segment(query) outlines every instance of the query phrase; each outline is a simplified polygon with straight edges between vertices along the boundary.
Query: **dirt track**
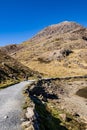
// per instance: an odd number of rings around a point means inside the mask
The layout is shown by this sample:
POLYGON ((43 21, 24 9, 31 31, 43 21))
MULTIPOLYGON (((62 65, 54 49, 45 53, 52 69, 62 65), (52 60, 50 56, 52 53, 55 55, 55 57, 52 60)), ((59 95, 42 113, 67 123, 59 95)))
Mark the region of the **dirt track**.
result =
POLYGON ((22 112, 21 110, 21 106, 23 102, 23 98, 22 91, 25 86, 26 85, 30 83, 26 81, 25 81, 23 82, 22 82, 18 84, 11 86, 8 88, 1 90, 0 91, 0 130, 21 130, 20 126, 21 120, 20 121, 22 112))

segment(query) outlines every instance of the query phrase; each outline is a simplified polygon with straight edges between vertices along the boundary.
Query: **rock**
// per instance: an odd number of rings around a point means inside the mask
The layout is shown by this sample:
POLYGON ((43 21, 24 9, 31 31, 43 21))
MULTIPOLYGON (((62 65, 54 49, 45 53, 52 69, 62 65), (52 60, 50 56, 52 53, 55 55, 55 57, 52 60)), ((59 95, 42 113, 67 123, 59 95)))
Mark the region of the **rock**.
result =
POLYGON ((33 120, 34 118, 34 112, 32 107, 28 107, 27 110, 26 116, 29 120, 33 120))
POLYGON ((32 124, 31 126, 30 126, 24 130, 35 130, 32 124))
POLYGON ((64 114, 59 114, 59 116, 63 119, 61 120, 66 121, 66 114, 62 113, 64 114))
POLYGON ((7 119, 8 117, 9 116, 4 116, 4 119, 7 119))
POLYGON ((50 107, 52 108, 55 107, 51 105, 50 107))
POLYGON ((73 51, 68 49, 63 49, 63 51, 62 49, 60 53, 65 57, 68 56, 72 53, 73 53, 73 51))
POLYGON ((80 117, 81 116, 77 113, 74 113, 75 118, 76 117, 80 117))
POLYGON ((66 121, 68 122, 72 121, 72 118, 68 117, 66 117, 66 121))
POLYGON ((32 124, 31 123, 30 121, 26 121, 22 123, 21 126, 23 129, 28 127, 32 124))
POLYGON ((42 101, 47 102, 47 98, 45 96, 44 98, 43 96, 42 101))
POLYGON ((26 119, 22 118, 19 120, 22 122, 26 121, 26 119))

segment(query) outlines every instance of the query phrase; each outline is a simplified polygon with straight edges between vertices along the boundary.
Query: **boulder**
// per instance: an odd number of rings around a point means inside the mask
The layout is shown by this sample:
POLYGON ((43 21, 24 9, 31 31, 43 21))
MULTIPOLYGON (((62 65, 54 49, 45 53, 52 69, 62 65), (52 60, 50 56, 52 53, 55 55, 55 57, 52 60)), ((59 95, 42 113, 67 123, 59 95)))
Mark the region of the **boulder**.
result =
POLYGON ((22 123, 21 126, 23 129, 29 127, 31 123, 30 121, 26 121, 22 123))
POLYGON ((27 119, 32 120, 34 119, 34 112, 33 107, 28 107, 27 110, 26 115, 27 119))
POLYGON ((30 126, 24 130, 35 130, 32 124, 31 126, 30 126))
POLYGON ((76 117, 80 117, 81 116, 77 113, 74 113, 75 118, 76 117))

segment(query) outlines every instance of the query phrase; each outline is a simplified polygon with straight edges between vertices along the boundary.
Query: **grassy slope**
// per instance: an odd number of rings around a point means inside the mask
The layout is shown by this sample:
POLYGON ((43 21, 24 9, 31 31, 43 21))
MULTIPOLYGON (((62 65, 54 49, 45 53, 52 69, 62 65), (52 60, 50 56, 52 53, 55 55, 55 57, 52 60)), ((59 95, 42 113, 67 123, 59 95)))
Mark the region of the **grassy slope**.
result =
MULTIPOLYGON (((83 75, 87 74, 86 72, 87 62, 87 53, 86 55, 87 49, 87 40, 86 40, 81 37, 85 36, 85 38, 87 33, 86 29, 85 29, 81 27, 81 29, 78 29, 78 27, 76 32, 75 29, 70 32, 65 33, 61 34, 61 32, 59 35, 58 30, 56 33, 50 34, 50 30, 49 32, 46 36, 44 33, 45 32, 43 30, 42 33, 37 35, 33 38, 28 41, 27 41, 20 45, 20 46, 24 47, 21 50, 17 51, 15 55, 13 55, 13 57, 18 59, 25 65, 26 65, 32 69, 38 71, 42 73, 44 73, 44 75, 50 77, 55 76, 53 77, 61 76, 59 77, 64 76, 83 75), (56 58, 60 55, 57 54, 55 59, 55 57, 54 53, 59 51, 63 49, 69 49, 73 51, 73 53, 66 57, 62 57, 61 61, 56 58), (38 58, 47 59, 52 59, 51 62, 46 62, 45 59, 43 63, 38 60, 38 58), (22 58, 21 56, 22 54, 22 58)), ((46 31, 45 33, 47 33, 47 29, 46 31)))
POLYGON ((47 28, 43 30, 30 40, 26 41, 19 45, 17 47, 13 52, 17 52, 16 53, 12 53, 12 51, 10 48, 11 51, 9 51, 14 58, 18 59, 22 63, 33 70, 39 71, 40 73, 44 73, 45 76, 50 77, 56 77, 61 76, 59 77, 67 76, 82 75, 86 75, 87 63, 87 38, 86 40, 87 34, 87 29, 75 23, 69 23, 67 24, 66 22, 61 24, 52 26, 47 28), (72 53, 68 56, 60 58, 60 60, 57 58, 61 55, 57 52, 62 50, 63 49, 68 49, 73 51, 73 53, 72 53), (51 59, 51 61, 47 63, 46 59, 51 59), (42 63, 39 59, 42 59, 43 61, 42 63), (55 56, 55 52, 58 53, 55 56), (44 58, 45 60, 43 60, 44 58), (86 38, 83 38, 84 37, 86 38))
POLYGON ((14 59, 10 57, 10 56, 6 54, 1 51, 0 52, 0 88, 3 88, 10 85, 18 82, 24 79, 24 76, 28 75, 30 77, 37 75, 38 75, 38 72, 35 72, 30 69, 27 67, 26 67, 14 59))
MULTIPOLYGON (((78 55, 80 52, 85 53, 87 50, 87 49, 79 49, 79 51, 77 50, 73 50, 74 53, 73 53, 69 56, 60 61, 56 60, 51 61, 50 63, 46 63, 44 62, 42 63, 38 61, 32 61, 28 64, 27 65, 31 68, 35 70, 37 70, 42 73, 43 73, 49 77, 60 77, 71 76, 78 75, 76 76, 81 75, 85 75, 87 74, 86 69, 87 68, 86 55, 83 57, 84 56, 80 57, 78 55)), ((26 63, 25 61, 24 64, 26 63)))

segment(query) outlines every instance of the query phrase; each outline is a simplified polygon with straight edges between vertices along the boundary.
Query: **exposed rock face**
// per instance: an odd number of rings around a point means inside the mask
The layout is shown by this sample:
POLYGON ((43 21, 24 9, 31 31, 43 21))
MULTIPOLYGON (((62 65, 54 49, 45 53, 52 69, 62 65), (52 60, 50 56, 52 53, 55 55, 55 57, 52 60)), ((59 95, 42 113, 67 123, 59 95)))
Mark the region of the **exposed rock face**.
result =
POLYGON ((0 50, 1 50, 6 53, 12 53, 17 51, 18 50, 18 46, 15 44, 11 44, 13 45, 8 45, 4 47, 1 47, 0 50))
POLYGON ((45 37, 53 35, 57 33, 58 34, 63 34, 69 32, 75 31, 80 29, 84 29, 83 28, 81 25, 74 22, 73 22, 63 21, 65 22, 60 22, 62 23, 52 25, 46 28, 37 34, 32 40, 38 37, 38 38, 45 37))

